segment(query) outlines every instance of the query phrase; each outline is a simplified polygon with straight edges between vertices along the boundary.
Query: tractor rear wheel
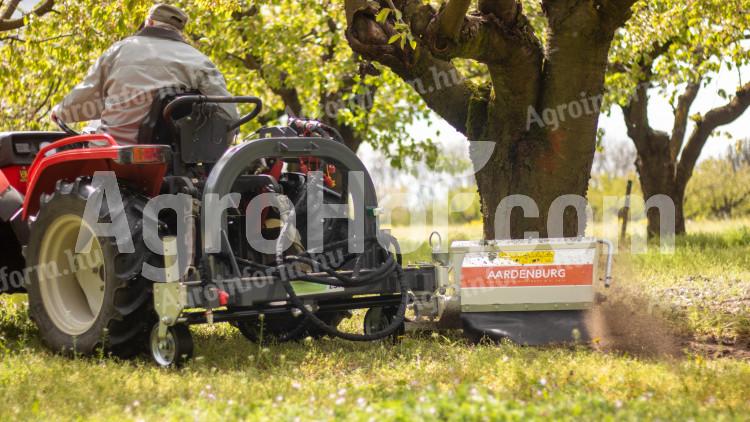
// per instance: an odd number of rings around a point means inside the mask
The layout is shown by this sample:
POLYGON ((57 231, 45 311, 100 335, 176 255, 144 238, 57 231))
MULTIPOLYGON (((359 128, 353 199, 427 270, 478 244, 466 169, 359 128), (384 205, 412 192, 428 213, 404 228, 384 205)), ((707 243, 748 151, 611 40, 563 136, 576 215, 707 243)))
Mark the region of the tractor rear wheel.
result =
POLYGON ((53 194, 42 196, 40 211, 32 225, 26 259, 30 268, 28 292, 30 315, 38 327, 43 342, 54 351, 70 354, 89 355, 99 348, 121 357, 130 357, 143 350, 148 343, 149 330, 155 321, 151 283, 141 276, 142 264, 153 255, 145 246, 142 236, 142 213, 147 198, 122 189, 121 194, 124 206, 122 210, 108 210, 107 201, 103 199, 98 221, 114 221, 125 216, 130 231, 135 253, 120 252, 115 238, 98 236, 83 218, 87 200, 97 192, 88 178, 79 178, 74 183, 59 181, 53 194), (79 236, 82 240, 78 253, 76 249, 79 236))

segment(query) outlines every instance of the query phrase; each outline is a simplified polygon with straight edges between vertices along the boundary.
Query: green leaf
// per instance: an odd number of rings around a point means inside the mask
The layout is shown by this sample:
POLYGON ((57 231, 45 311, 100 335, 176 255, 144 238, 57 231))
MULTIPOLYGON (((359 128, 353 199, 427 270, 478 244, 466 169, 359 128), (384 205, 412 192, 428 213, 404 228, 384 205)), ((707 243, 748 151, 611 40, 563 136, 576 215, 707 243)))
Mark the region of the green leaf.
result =
POLYGON ((403 34, 399 33, 395 34, 389 38, 388 43, 388 44, 392 44, 399 40, 401 37, 402 39, 403 34))
POLYGON ((389 8, 384 8, 380 10, 380 11, 376 16, 376 22, 383 23, 385 22, 391 11, 391 9, 389 8))

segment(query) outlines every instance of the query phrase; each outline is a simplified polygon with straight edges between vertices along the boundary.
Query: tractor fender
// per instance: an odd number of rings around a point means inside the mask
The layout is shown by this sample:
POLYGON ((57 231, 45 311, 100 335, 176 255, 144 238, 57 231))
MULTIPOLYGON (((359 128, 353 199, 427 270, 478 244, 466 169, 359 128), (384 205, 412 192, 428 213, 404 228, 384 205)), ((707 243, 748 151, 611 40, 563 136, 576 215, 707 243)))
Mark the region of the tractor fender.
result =
POLYGON ((126 180, 134 187, 140 189, 149 196, 158 195, 167 167, 167 159, 170 147, 162 145, 134 145, 122 146, 117 144, 111 136, 104 134, 74 136, 54 142, 40 151, 29 169, 29 180, 27 192, 24 202, 22 216, 24 220, 38 211, 41 195, 53 193, 56 183, 60 180, 72 181, 79 177, 93 176, 96 171, 113 171, 118 179, 126 180), (55 152, 60 147, 87 142, 96 146, 90 148, 74 149, 55 152), (101 146, 101 141, 107 142, 108 146, 101 146))
MULTIPOLYGON (((360 218, 364 219, 364 237, 371 238, 377 235, 377 222, 374 212, 365 212, 368 210, 373 211, 378 207, 377 197, 373 182, 365 166, 352 150, 340 142, 329 139, 313 137, 279 137, 251 140, 228 149, 214 166, 207 179, 204 190, 203 203, 206 204, 208 195, 216 195, 221 198, 230 193, 235 181, 247 168, 249 164, 259 159, 267 157, 292 158, 309 157, 325 158, 336 163, 349 171, 362 171, 364 178, 350 180, 350 191, 363 192, 363 207, 355 207, 355 219, 360 218), (357 185, 363 182, 363 186, 357 185)), ((203 244, 203 252, 214 253, 222 251, 221 236, 207 231, 218 229, 208 227, 207 212, 201 214, 201 224, 203 244)), ((223 210, 220 219, 220 231, 227 232, 226 210, 223 210)))

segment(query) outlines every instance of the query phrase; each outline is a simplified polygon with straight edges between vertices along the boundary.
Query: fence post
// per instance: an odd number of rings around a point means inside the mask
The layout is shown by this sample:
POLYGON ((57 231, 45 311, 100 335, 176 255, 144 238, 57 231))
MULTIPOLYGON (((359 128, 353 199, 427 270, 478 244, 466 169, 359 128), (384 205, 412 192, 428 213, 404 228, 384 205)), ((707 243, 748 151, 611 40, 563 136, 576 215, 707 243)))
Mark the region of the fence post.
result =
POLYGON ((629 219, 631 199, 632 184, 632 180, 628 180, 626 189, 625 202, 623 207, 620 211, 621 224, 620 241, 620 245, 623 245, 625 241, 627 232, 627 224, 629 219))

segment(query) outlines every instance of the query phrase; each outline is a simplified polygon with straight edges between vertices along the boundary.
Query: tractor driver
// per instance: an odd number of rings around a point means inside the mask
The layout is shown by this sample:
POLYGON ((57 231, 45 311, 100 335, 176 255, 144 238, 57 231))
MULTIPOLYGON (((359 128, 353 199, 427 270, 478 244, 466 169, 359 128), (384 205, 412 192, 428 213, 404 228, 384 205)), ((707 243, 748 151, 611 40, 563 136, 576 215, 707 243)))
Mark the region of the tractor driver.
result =
MULTIPOLYGON (((119 143, 128 144, 137 143, 139 128, 149 111, 156 92, 161 89, 175 88, 176 92, 197 91, 204 95, 229 96, 225 80, 214 64, 204 55, 187 43, 183 37, 182 32, 189 18, 180 8, 164 4, 157 4, 151 8, 142 28, 138 33, 114 44, 92 66, 84 80, 73 89, 52 111, 52 116, 67 122, 102 120, 97 132, 111 134, 119 143)), ((221 104, 221 112, 226 119, 233 120, 238 118, 236 106, 232 104, 221 104)))

